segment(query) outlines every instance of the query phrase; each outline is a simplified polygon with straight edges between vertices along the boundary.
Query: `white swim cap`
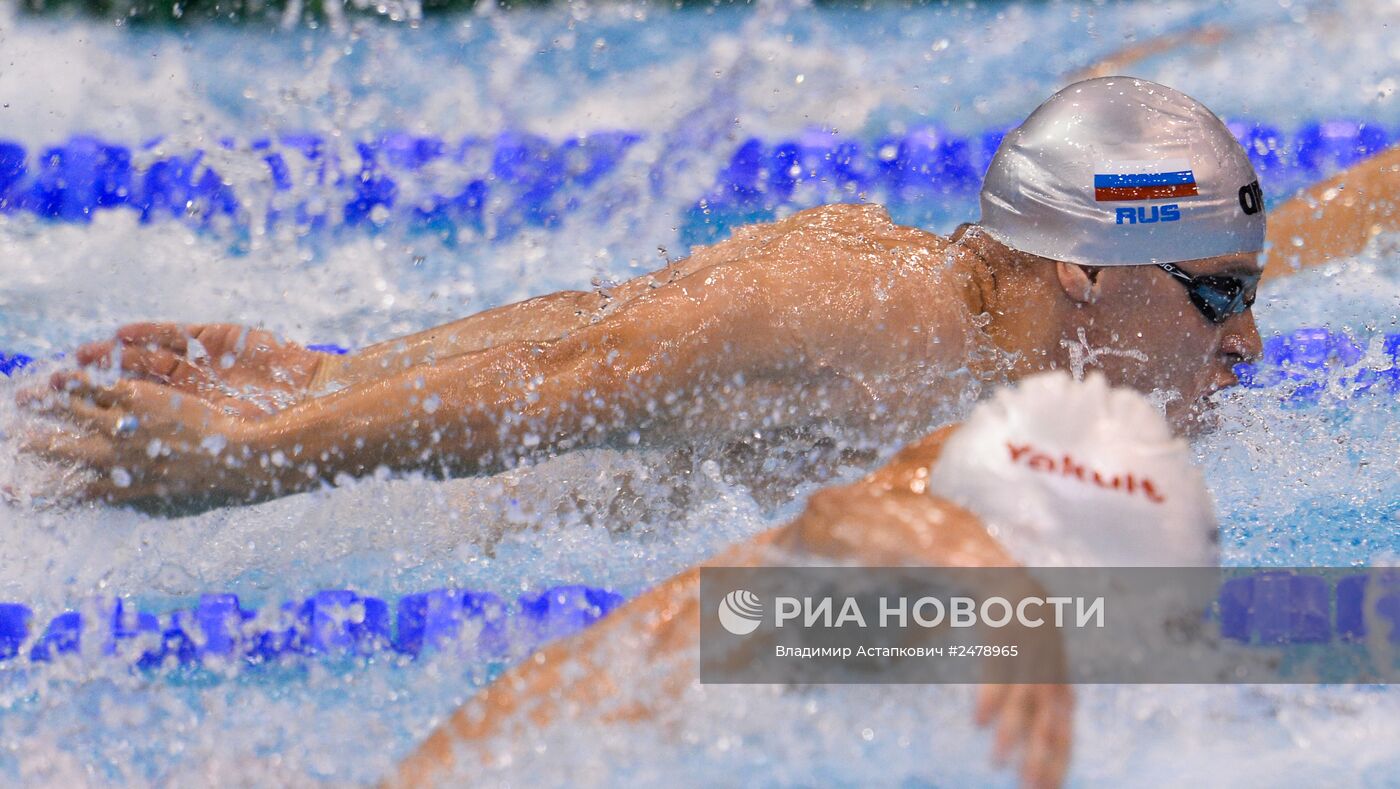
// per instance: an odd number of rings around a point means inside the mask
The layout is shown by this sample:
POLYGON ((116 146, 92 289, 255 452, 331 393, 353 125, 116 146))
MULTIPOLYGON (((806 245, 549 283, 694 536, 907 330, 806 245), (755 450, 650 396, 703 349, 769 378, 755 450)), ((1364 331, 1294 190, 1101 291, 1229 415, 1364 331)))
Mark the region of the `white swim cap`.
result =
POLYGON ((1113 266, 1186 261, 1262 250, 1265 236, 1263 201, 1255 172, 1244 150, 1218 117, 1197 101, 1169 87, 1129 77, 1105 77, 1078 82, 1056 93, 1004 138, 991 163, 981 191, 981 226, 1007 247, 1054 260, 1097 266, 1113 266))
POLYGON ((971 510, 1016 559, 1029 566, 1088 566, 1113 567, 1217 565, 1216 526, 1212 501, 1200 471, 1193 466, 1187 442, 1174 436, 1163 415, 1140 394, 1128 388, 1111 388, 1097 372, 1081 382, 1060 371, 1035 375, 981 403, 948 441, 930 474, 928 490, 971 510))

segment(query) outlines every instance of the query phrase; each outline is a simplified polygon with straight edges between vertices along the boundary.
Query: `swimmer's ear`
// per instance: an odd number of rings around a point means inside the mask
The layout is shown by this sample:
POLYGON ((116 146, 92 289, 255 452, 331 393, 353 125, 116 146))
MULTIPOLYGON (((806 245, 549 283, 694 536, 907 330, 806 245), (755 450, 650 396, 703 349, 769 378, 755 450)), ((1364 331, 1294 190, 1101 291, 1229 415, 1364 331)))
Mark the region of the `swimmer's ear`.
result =
POLYGON ((1096 267, 1088 267, 1070 263, 1055 261, 1055 267, 1058 281, 1065 293, 1071 300, 1081 304, 1091 304, 1097 301, 1100 289, 1097 280, 1100 270, 1096 267))

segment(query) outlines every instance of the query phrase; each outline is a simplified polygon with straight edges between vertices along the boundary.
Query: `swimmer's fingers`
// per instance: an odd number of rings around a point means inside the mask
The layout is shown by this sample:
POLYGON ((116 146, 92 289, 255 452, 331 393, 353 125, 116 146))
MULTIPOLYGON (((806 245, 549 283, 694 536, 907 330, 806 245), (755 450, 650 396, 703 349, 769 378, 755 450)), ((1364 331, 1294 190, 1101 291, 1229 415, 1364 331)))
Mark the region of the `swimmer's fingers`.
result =
POLYGON ((979 686, 975 715, 975 722, 980 727, 987 727, 995 718, 1012 686, 1000 683, 985 682, 979 686))
POLYGON ((133 487, 130 472, 120 485, 113 476, 119 465, 117 450, 109 437, 95 434, 75 435, 57 429, 29 435, 22 444, 22 450, 66 468, 64 498, 71 497, 79 500, 98 501, 118 504, 147 495, 144 490, 133 487))
POLYGON ((85 397, 52 397, 40 405, 34 406, 31 410, 43 415, 62 420, 89 431, 107 435, 115 435, 122 415, 119 410, 101 406, 85 397))
POLYGON ((128 481, 120 485, 115 482, 111 474, 107 473, 93 478, 78 488, 75 497, 87 501, 99 501, 114 505, 118 505, 145 498, 149 495, 142 489, 138 489, 128 481))
POLYGON ((61 399, 54 397, 54 393, 66 393, 70 399, 85 399, 102 408, 108 408, 129 403, 134 395, 133 382, 120 380, 108 385, 96 385, 81 371, 61 371, 53 374, 50 379, 49 390, 40 395, 38 390, 31 390, 25 394, 26 403, 33 406, 41 402, 65 402, 61 399))
MULTIPOLYGON (((184 388, 197 388, 209 385, 214 377, 209 370, 189 358, 189 339, 199 327, 182 327, 171 324, 140 324, 119 330, 120 352, 120 369, 126 376, 184 388)), ((106 369, 112 366, 112 342, 90 344, 79 349, 78 356, 79 363, 106 369)))
POLYGON ((1032 694, 1035 698, 1035 709, 1030 725, 1026 754, 1022 767, 1022 780, 1025 786, 1050 789, 1062 785, 1068 767, 1071 749, 1073 696, 1070 686, 1054 684, 1033 686, 1032 694))
POLYGON ((997 723, 993 749, 993 757, 997 764, 1006 764, 1017 749, 1027 738, 1032 717, 1034 700, 1029 685, 1013 685, 1005 695, 1001 707, 996 713, 997 723))
POLYGON ((153 350, 164 350, 179 355, 185 354, 188 347, 189 331, 183 325, 172 323, 131 323, 121 327, 115 332, 115 338, 83 344, 73 354, 78 365, 109 369, 112 365, 113 354, 120 348, 124 369, 126 369, 126 356, 132 348, 143 348, 153 350))
POLYGON ((130 374, 134 377, 186 389, 198 389, 210 385, 212 377, 209 371, 199 365, 189 362, 185 357, 164 349, 152 349, 144 347, 132 347, 124 350, 121 363, 123 372, 130 374))
POLYGON ((96 469, 108 468, 114 465, 115 455, 111 440, 105 436, 93 434, 76 434, 56 429, 33 432, 22 441, 21 450, 53 462, 96 469))
POLYGON ((79 366, 90 366, 108 370, 111 366, 112 354, 118 342, 114 340, 103 340, 82 344, 74 351, 74 359, 79 366))
POLYGON ((27 386, 19 389, 15 394, 14 401, 21 409, 34 410, 42 408, 52 399, 56 396, 54 390, 47 385, 42 386, 27 386))
POLYGON ((69 392, 70 398, 85 399, 102 408, 111 408, 117 406, 128 406, 135 398, 138 390, 133 381, 119 380, 109 385, 96 385, 84 376, 69 376, 62 390, 69 392))
POLYGON ((81 388, 93 387, 86 374, 80 371, 61 371, 51 374, 47 386, 29 386, 18 391, 15 398, 16 404, 29 410, 42 412, 52 408, 55 403, 62 403, 64 395, 81 388))
POLYGON ((129 324, 121 327, 116 331, 116 339, 124 346, 134 346, 163 349, 181 355, 187 353, 191 335, 198 327, 169 322, 145 322, 129 324))

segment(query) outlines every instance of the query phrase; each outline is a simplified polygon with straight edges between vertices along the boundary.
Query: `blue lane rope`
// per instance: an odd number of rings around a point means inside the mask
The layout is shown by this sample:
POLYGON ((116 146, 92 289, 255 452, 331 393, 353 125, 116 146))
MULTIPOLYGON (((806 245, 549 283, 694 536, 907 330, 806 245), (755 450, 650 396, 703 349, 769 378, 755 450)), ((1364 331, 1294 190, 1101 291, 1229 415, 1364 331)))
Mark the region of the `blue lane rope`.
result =
MULTIPOLYGON (((95 598, 83 610, 60 613, 39 630, 28 605, 0 603, 0 661, 51 662, 65 655, 103 656, 144 671, 203 665, 284 664, 309 658, 378 657, 412 659, 431 652, 453 649, 488 660, 515 660, 546 642, 582 631, 617 608, 625 598, 606 589, 571 584, 521 596, 511 603, 491 592, 443 588, 399 598, 393 621, 386 601, 349 590, 322 590, 303 600, 257 610, 243 606, 236 594, 202 594, 194 606, 160 616, 141 610, 122 598, 95 598)), ((1361 643, 1376 626, 1390 644, 1400 645, 1400 576, 1360 572, 1332 579, 1303 570, 1243 570, 1223 583, 1208 617, 1219 623, 1221 637, 1243 644, 1273 647, 1330 642, 1361 643), (1375 607, 1368 609, 1368 584, 1379 583, 1370 596, 1375 607)))
POLYGON ((0 350, 0 375, 9 376, 31 363, 35 361, 33 357, 23 354, 16 353, 10 355, 0 350))
POLYGON ((1242 386, 1253 389, 1282 388, 1281 400, 1285 405, 1304 406, 1317 404, 1328 392, 1342 399, 1354 399, 1383 394, 1400 395, 1400 333, 1385 334, 1381 339, 1381 360, 1376 367, 1360 365, 1370 342, 1322 327, 1309 327, 1264 339, 1262 356, 1257 362, 1237 364, 1234 369, 1242 386))
MULTIPOLYGON (((589 204, 582 196, 619 166, 644 133, 605 130, 557 142, 520 131, 456 140, 394 132, 341 147, 316 134, 291 134, 245 141, 223 138, 213 150, 165 151, 159 138, 133 147, 86 135, 32 150, 0 139, 0 214, 22 212, 61 222, 88 222, 97 211, 134 210, 144 223, 171 218, 204 226, 220 223, 247 228, 254 212, 261 212, 268 226, 289 222, 299 228, 376 227, 394 219, 438 231, 452 239, 460 229, 504 238, 527 226, 548 227, 589 204), (263 172, 256 186, 234 183, 220 173, 221 162, 242 157, 263 172)), ((783 207, 841 200, 872 199, 898 206, 976 190, 1005 129, 960 136, 933 125, 900 134, 861 139, 815 130, 790 139, 741 141, 714 177, 713 186, 691 211, 703 222, 715 214, 750 216, 783 207)), ((1267 194, 1276 197, 1385 149, 1398 137, 1377 124, 1347 118, 1307 121, 1290 135, 1270 124, 1236 121, 1228 125, 1254 160, 1267 194)))
POLYGON ((511 602, 491 592, 443 588, 401 597, 392 620, 390 606, 382 599, 347 590, 322 590, 303 600, 258 609, 245 607, 235 594, 202 594, 195 605, 158 616, 119 598, 94 598, 80 610, 66 611, 52 618, 42 630, 36 627, 31 607, 18 603, 0 603, 0 661, 28 658, 30 663, 46 663, 66 654, 93 654, 123 660, 142 670, 220 662, 242 662, 253 665, 317 656, 370 655, 414 657, 454 645, 466 646, 488 659, 506 659, 548 641, 580 631, 621 605, 623 596, 605 589, 569 584, 522 596, 511 602))
MULTIPOLYGON (((1257 362, 1237 364, 1234 369, 1243 387, 1254 389, 1281 388, 1281 402, 1289 405, 1304 406, 1318 403, 1328 391, 1344 400, 1386 394, 1393 396, 1400 395, 1400 333, 1385 334, 1380 340, 1382 358, 1379 366, 1360 366, 1370 340, 1320 327, 1307 327, 1264 339, 1264 352, 1257 362)), ((0 375, 11 376, 34 362, 34 358, 25 354, 0 352, 0 375)), ((312 344, 305 347, 314 351, 341 355, 351 352, 347 347, 332 344, 312 344)))

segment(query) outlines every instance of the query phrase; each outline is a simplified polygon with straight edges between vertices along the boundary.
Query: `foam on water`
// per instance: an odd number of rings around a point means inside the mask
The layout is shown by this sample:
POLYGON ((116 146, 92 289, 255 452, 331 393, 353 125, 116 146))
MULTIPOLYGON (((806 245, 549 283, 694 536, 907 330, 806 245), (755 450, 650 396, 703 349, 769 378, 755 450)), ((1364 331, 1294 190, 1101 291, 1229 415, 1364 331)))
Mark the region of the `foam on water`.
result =
MULTIPOLYGON (((1071 71, 1124 44, 1206 19, 1276 26, 1266 47, 1258 37, 1151 58, 1134 72, 1184 89, 1228 117, 1255 117, 1288 128, 1311 118, 1352 116, 1397 127, 1400 112, 1392 84, 1400 52, 1369 6, 1226 4, 1199 1, 1098 7, 1061 3, 860 10, 785 3, 676 12, 629 4, 484 14, 426 22, 421 30, 352 22, 344 33, 223 28, 133 32, 82 21, 18 18, 10 4, 0 8, 2 135, 35 146, 85 131, 134 144, 162 134, 174 149, 295 129, 321 133, 343 143, 390 128, 457 136, 518 128, 552 137, 620 127, 649 133, 581 210, 554 227, 458 244, 389 227, 374 233, 231 232, 104 211, 88 225, 50 225, 25 215, 0 215, 0 347, 48 355, 140 318, 258 323, 295 339, 360 345, 526 296, 633 276, 683 252, 681 218, 744 137, 791 135, 816 126, 869 134, 934 120, 963 134, 1015 123, 1071 71), (1312 31, 1282 23, 1306 10, 1332 20, 1312 31)), ((636 592, 728 544, 785 521, 818 482, 861 472, 838 464, 786 481, 788 497, 756 492, 720 453, 672 449, 591 449, 492 477, 451 481, 372 479, 258 505, 169 520, 111 508, 0 504, 0 598, 33 604, 40 621, 95 594, 171 603, 202 591, 233 590, 254 604, 344 585, 386 597, 446 584, 514 593, 572 581, 636 592)), ((31 784, 373 782, 499 667, 449 652, 411 663, 383 657, 295 666, 137 674, 90 654, 43 666, 0 663, 0 771, 31 784)), ((652 784, 679 774, 710 784, 755 776, 772 783, 1010 784, 1011 774, 987 767, 988 737, 972 729, 966 688, 746 689, 696 686, 666 726, 536 732, 501 776, 522 783, 652 784)), ((1400 755, 1383 736, 1397 726, 1395 691, 1339 688, 1140 688, 1083 689, 1073 779, 1080 785, 1270 783, 1384 785, 1400 770, 1400 755)), ((1286 409, 1272 389, 1224 394, 1221 428, 1195 444, 1220 509, 1226 557, 1233 564, 1370 564, 1400 556, 1397 403, 1383 397, 1286 409)), ((1324 323, 1367 337, 1394 330, 1400 307, 1400 254, 1382 238, 1357 260, 1268 286, 1257 309, 1265 333, 1324 323)), ((0 482, 30 494, 50 472, 14 455, 19 423, 11 396, 24 379, 0 380, 0 482)), ((967 198, 951 197, 934 212, 951 224, 972 217, 967 198)), ((255 187, 264 174, 230 171, 255 187)))

